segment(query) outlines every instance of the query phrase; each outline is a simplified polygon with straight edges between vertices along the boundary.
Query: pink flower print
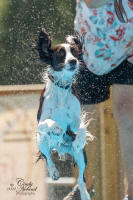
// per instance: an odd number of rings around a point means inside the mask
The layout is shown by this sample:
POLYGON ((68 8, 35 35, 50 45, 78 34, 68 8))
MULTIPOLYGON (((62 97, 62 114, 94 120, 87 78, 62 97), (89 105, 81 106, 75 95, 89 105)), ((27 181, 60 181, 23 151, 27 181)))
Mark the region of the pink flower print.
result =
POLYGON ((97 16, 97 10, 95 9, 93 9, 93 15, 96 16, 97 16))
POLYGON ((85 28, 83 27, 81 27, 81 31, 83 36, 87 35, 85 34, 87 33, 85 28))
POLYGON ((111 50, 107 44, 104 44, 100 42, 101 43, 96 44, 100 47, 101 47, 101 48, 95 51, 95 56, 98 58, 102 58, 104 60, 109 60, 110 59, 112 54, 111 50))
POLYGON ((111 1, 109 4, 109 7, 113 5, 113 3, 111 1))
POLYGON ((88 57, 89 57, 89 54, 87 50, 85 48, 84 51, 84 55, 88 57))
POLYGON ((133 40, 132 40, 129 42, 128 43, 126 46, 126 48, 128 48, 132 46, 133 44, 133 40))
POLYGON ((89 44, 91 40, 91 44, 92 42, 94 46, 95 45, 101 41, 101 40, 98 36, 94 35, 86 35, 88 36, 87 41, 89 44))
POLYGON ((107 11, 108 18, 107 19, 107 24, 110 24, 108 25, 113 24, 114 20, 114 15, 111 11, 107 11))
POLYGON ((129 19, 128 22, 133 22, 133 17, 129 19))
POLYGON ((102 40, 97 36, 95 36, 94 43, 100 42, 102 40))
POLYGON ((84 63, 86 67, 88 64, 85 60, 84 63))
POLYGON ((115 66, 114 62, 112 65, 111 63, 111 67, 114 67, 115 66))
POLYGON ((124 27, 120 27, 120 28, 116 30, 116 33, 120 39, 124 36, 126 28, 124 27))
POLYGON ((95 65, 92 63, 89 64, 89 68, 93 74, 94 72, 95 74, 96 68, 95 70, 95 65))
POLYGON ((110 36, 111 39, 115 41, 119 41, 124 37, 126 29, 126 27, 120 26, 119 29, 116 30, 116 36, 110 36))
POLYGON ((129 6, 132 11, 133 9, 133 3, 129 1, 128 2, 128 6, 129 6))
POLYGON ((90 32, 91 30, 91 28, 86 19, 84 22, 84 23, 87 27, 90 32))
POLYGON ((83 16, 82 13, 80 13, 80 17, 82 20, 83 16))

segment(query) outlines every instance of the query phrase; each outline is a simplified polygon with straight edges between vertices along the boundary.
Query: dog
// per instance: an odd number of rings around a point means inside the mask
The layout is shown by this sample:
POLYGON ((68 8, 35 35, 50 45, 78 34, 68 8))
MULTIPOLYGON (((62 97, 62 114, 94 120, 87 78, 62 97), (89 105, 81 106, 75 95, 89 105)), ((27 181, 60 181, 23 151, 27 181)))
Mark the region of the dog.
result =
POLYGON ((78 185, 79 187, 81 198, 83 200, 90 200, 90 196, 87 190, 84 177, 84 173, 86 166, 87 162, 85 153, 84 149, 86 142, 87 137, 88 138, 93 141, 93 137, 87 130, 85 124, 82 119, 80 103, 76 94, 74 87, 74 83, 76 75, 78 72, 82 56, 82 45, 79 40, 78 36, 68 36, 65 43, 56 45, 52 49, 52 42, 49 36, 43 28, 39 34, 38 41, 38 50, 41 61, 48 65, 46 86, 42 93, 40 100, 40 104, 38 112, 38 126, 37 141, 40 152, 45 157, 48 170, 50 177, 54 180, 59 179, 59 173, 54 164, 51 158, 51 151, 56 150, 59 155, 65 156, 66 154, 70 154, 73 158, 79 169, 78 185))

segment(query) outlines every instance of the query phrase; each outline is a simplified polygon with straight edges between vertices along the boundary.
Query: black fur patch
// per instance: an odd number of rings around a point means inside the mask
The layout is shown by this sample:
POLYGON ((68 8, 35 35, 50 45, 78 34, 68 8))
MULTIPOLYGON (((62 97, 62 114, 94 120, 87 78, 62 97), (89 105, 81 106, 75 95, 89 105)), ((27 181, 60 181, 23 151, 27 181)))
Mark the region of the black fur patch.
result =
POLYGON ((51 40, 47 33, 46 32, 44 28, 40 31, 40 33, 38 39, 38 50, 40 58, 40 60, 46 63, 46 64, 50 64, 51 65, 52 58, 52 54, 53 52, 51 46, 51 40))
POLYGON ((68 124, 66 134, 69 135, 72 139, 73 142, 76 138, 76 135, 71 129, 69 125, 68 124))

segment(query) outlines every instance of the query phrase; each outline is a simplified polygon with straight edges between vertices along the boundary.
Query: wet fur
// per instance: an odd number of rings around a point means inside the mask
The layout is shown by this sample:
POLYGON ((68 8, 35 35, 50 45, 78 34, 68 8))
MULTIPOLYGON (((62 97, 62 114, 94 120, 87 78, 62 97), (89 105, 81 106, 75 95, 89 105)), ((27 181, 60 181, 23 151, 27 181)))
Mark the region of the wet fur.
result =
POLYGON ((87 191, 84 177, 84 173, 86 166, 87 162, 84 147, 86 143, 86 138, 87 134, 91 137, 88 133, 85 125, 82 119, 81 114, 80 102, 76 96, 72 85, 79 68, 80 62, 81 52, 81 48, 80 43, 76 37, 68 37, 67 42, 63 44, 57 45, 53 48, 51 48, 51 40, 48 35, 43 28, 39 35, 38 44, 38 49, 41 60, 49 65, 48 73, 48 77, 46 84, 45 90, 42 92, 39 110, 38 113, 38 128, 37 141, 39 149, 41 153, 46 159, 48 171, 50 176, 53 180, 57 180, 59 177, 59 173, 54 164, 51 158, 51 151, 54 149, 61 155, 69 154, 73 157, 75 162, 79 168, 79 172, 78 183, 82 200, 90 200, 90 196, 87 191))

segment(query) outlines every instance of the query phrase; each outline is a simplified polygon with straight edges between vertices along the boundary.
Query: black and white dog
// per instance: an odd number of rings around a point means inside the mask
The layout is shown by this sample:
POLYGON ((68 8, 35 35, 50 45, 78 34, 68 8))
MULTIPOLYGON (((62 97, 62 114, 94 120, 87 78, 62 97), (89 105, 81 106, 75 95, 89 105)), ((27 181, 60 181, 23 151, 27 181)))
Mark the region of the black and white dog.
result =
POLYGON ((51 178, 55 180, 59 179, 59 173, 56 168, 51 158, 51 151, 54 149, 61 155, 69 154, 73 157, 75 162, 79 168, 79 174, 78 183, 82 200, 90 200, 90 196, 87 191, 85 182, 84 177, 84 173, 86 166, 86 158, 84 150, 84 147, 86 143, 86 139, 87 135, 92 141, 92 136, 88 133, 85 125, 82 119, 81 114, 80 102, 76 96, 73 85, 74 80, 79 68, 80 62, 80 58, 82 55, 82 46, 79 41, 77 37, 68 36, 66 39, 66 43, 57 45, 53 49, 51 46, 51 40, 48 35, 45 31, 45 29, 42 29, 39 36, 38 41, 38 48, 40 59, 45 63, 49 65, 47 73, 48 77, 45 89, 42 94, 41 99, 40 105, 38 113, 38 129, 37 140, 40 152, 43 154, 46 159, 48 171, 51 178))

